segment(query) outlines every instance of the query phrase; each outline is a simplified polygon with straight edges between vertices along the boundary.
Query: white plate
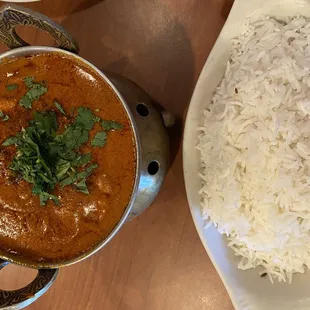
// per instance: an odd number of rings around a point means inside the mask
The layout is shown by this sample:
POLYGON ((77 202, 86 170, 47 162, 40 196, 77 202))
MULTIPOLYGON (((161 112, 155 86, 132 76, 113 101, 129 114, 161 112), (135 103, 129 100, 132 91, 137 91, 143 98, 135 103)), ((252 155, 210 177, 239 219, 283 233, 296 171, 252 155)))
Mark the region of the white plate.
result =
POLYGON ((223 77, 231 47, 231 39, 239 35, 247 17, 256 18, 262 15, 269 15, 278 17, 302 15, 310 17, 310 0, 235 0, 232 10, 214 46, 202 71, 194 92, 190 105, 186 121, 183 146, 184 175, 188 200, 195 225, 204 246, 228 291, 235 308, 245 310, 285 310, 310 309, 310 271, 302 275, 294 275, 292 284, 280 283, 271 284, 268 279, 259 277, 259 270, 242 271, 237 268, 237 259, 227 245, 225 240, 216 230, 213 226, 204 230, 204 222, 201 215, 199 190, 202 182, 198 176, 200 163, 199 152, 195 149, 197 140, 197 127, 201 126, 203 111, 211 101, 213 92, 223 77))

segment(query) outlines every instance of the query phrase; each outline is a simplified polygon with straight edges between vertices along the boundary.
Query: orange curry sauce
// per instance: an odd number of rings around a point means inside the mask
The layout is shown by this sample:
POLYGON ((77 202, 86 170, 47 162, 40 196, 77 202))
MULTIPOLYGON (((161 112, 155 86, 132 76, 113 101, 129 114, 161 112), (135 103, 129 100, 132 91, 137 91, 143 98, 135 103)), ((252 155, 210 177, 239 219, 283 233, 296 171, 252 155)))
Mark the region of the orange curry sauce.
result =
POLYGON ((136 163, 136 152, 132 127, 123 106, 113 91, 93 69, 89 68, 70 57, 57 53, 48 53, 35 56, 18 58, 5 61, 0 66, 0 109, 9 116, 9 120, 5 122, 0 120, 0 143, 10 136, 15 136, 22 128, 28 126, 28 121, 32 119, 34 111, 52 110, 56 112, 59 125, 62 130, 68 119, 57 110, 53 103, 56 99, 68 113, 72 108, 85 107, 90 108, 94 114, 105 120, 115 120, 123 125, 123 130, 108 131, 106 146, 94 148, 90 146, 90 142, 96 133, 102 130, 98 122, 90 133, 89 142, 81 148, 82 153, 92 152, 92 162, 100 165, 87 180, 89 195, 78 192, 71 186, 61 188, 56 186, 53 194, 59 197, 61 203, 58 207, 53 201, 48 201, 47 206, 40 206, 39 197, 32 194, 32 185, 19 178, 12 178, 12 173, 8 167, 16 153, 15 146, 6 147, 0 146, 0 247, 1 251, 12 253, 37 262, 59 262, 73 258, 92 248, 109 234, 119 221, 129 201, 134 186, 136 163), (27 76, 33 76, 36 81, 47 81, 48 92, 33 102, 32 109, 28 110, 19 105, 19 100, 28 91, 23 79, 27 76), (8 91, 6 87, 10 84, 19 84, 16 90, 8 91))

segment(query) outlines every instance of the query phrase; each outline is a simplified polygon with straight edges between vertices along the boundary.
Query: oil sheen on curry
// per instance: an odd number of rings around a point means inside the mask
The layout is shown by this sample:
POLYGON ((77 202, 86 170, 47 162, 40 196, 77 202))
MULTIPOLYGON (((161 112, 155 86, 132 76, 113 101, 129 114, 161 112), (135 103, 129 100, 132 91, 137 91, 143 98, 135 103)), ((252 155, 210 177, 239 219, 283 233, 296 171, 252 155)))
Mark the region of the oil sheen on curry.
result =
POLYGON ((91 249, 108 235, 119 221, 128 205, 134 185, 136 164, 136 152, 132 127, 123 106, 111 88, 93 69, 86 67, 70 57, 57 53, 47 53, 29 57, 22 57, 4 61, 0 66, 0 218, 0 249, 5 252, 38 262, 51 262, 55 263, 74 258, 91 249))

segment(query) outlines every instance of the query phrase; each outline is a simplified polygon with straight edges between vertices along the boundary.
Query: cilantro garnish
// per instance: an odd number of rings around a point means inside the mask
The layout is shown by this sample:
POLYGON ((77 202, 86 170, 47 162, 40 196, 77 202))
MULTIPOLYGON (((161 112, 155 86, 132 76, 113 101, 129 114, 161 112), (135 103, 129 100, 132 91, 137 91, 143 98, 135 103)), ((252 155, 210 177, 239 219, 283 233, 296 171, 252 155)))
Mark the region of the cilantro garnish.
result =
MULTIPOLYGON (((91 146, 96 147, 103 147, 106 143, 108 131, 121 129, 122 125, 114 121, 102 121, 100 117, 94 115, 90 109, 82 107, 78 107, 75 119, 62 133, 58 133, 58 123, 55 111, 35 112, 33 120, 30 121, 27 128, 24 128, 15 136, 7 138, 2 144, 4 146, 10 146, 15 145, 17 150, 14 158, 9 168, 14 171, 26 181, 32 184, 32 193, 39 196, 41 206, 45 205, 48 200, 52 200, 56 204, 60 203, 59 198, 51 193, 57 185, 61 187, 72 186, 78 191, 88 194, 87 179, 99 165, 91 162, 92 157, 90 153, 82 154, 79 149, 84 144, 88 142, 89 138, 89 132, 93 129, 95 122, 100 122, 104 130, 97 133, 91 142, 91 146)), ((32 107, 33 100, 37 100, 42 95, 47 92, 46 86, 42 83, 34 82, 34 77, 27 77, 23 80, 29 90, 20 100, 20 105, 28 109, 32 107)), ((54 100, 54 105, 62 114, 67 115, 60 103, 54 100)), ((10 118, 0 110, 0 117, 4 121, 10 118)), ((74 117, 74 110, 70 112, 74 117)))
POLYGON ((80 107, 77 109, 78 115, 75 122, 83 125, 86 129, 91 130, 94 124, 94 116, 91 110, 87 108, 81 107, 80 107))
POLYGON ((59 111, 63 114, 66 115, 66 113, 63 108, 61 104, 56 101, 54 101, 54 104, 59 111))
POLYGON ((32 108, 32 104, 34 100, 38 100, 41 96, 47 92, 47 87, 42 83, 34 82, 34 78, 32 77, 25 77, 24 79, 24 83, 25 83, 28 89, 27 93, 20 99, 19 104, 27 109, 28 109, 32 108))
POLYGON ((13 145, 17 143, 18 139, 17 137, 10 137, 6 139, 2 144, 4 146, 9 146, 13 145))
POLYGON ((0 117, 2 120, 3 121, 7 121, 9 118, 9 116, 5 114, 4 114, 2 110, 0 110, 0 117))
POLYGON ((61 134, 57 134, 58 126, 56 115, 54 111, 34 112, 34 119, 30 121, 28 127, 23 129, 14 137, 10 137, 3 142, 3 146, 15 145, 17 149, 16 155, 9 167, 12 170, 19 174, 25 180, 33 185, 32 190, 33 194, 40 196, 40 205, 45 205, 48 200, 53 200, 56 204, 60 203, 59 198, 51 193, 58 183, 61 187, 69 185, 73 186, 76 190, 88 194, 88 190, 86 180, 98 166, 97 164, 90 164, 91 158, 91 153, 84 154, 80 153, 78 149, 80 146, 88 141, 89 132, 93 126, 93 115, 90 109, 83 108, 79 108, 77 117, 73 123, 61 134))
POLYGON ((18 86, 17 84, 9 84, 11 85, 7 85, 6 88, 8 91, 12 91, 16 89, 18 86))
POLYGON ((92 146, 95 147, 101 147, 105 145, 106 144, 107 134, 105 131, 100 131, 102 132, 98 132, 95 136, 91 143, 92 146))
POLYGON ((91 164, 84 170, 80 172, 73 174, 72 174, 68 177, 64 179, 60 182, 61 187, 65 187, 65 186, 73 184, 77 184, 84 180, 90 175, 91 175, 92 171, 98 167, 98 165, 96 164, 91 164))
POLYGON ((83 144, 87 142, 89 138, 89 131, 93 128, 94 124, 94 119, 93 121, 94 116, 91 110, 83 107, 78 107, 78 114, 75 120, 64 132, 64 133, 56 137, 56 141, 60 141, 65 145, 65 150, 70 151, 74 149, 78 148, 83 144))
POLYGON ((24 82, 28 88, 31 88, 34 80, 34 77, 30 76, 28 76, 24 78, 24 82))
POLYGON ((112 130, 117 130, 122 129, 122 124, 118 123, 119 122, 111 121, 103 120, 101 124, 103 128, 107 131, 112 130))

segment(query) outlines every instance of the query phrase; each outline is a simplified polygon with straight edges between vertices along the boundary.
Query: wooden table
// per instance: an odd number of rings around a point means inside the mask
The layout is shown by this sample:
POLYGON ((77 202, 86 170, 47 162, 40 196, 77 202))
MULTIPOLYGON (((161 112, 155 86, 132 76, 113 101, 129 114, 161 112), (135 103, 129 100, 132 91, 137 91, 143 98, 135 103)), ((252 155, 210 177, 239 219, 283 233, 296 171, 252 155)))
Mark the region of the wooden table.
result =
MULTIPOLYGON (((203 65, 219 33, 229 11, 231 1, 218 0, 44 0, 39 3, 26 5, 51 17, 59 22, 78 40, 81 50, 80 54, 100 68, 122 74, 138 83, 144 89, 159 103, 174 114, 180 121, 170 132, 172 149, 172 165, 160 194, 150 209, 140 216, 124 226, 120 233, 99 253, 81 263, 62 269, 56 282, 48 292, 28 309, 78 310, 121 309, 146 310, 233 309, 232 305, 225 289, 205 251, 198 237, 189 211, 183 182, 181 150, 182 127, 188 105, 196 82, 203 65)), ((19 267, 9 266, 2 271, 0 287, 5 289, 21 287, 34 277, 34 271, 19 267)), ((41 45, 50 45, 54 42, 47 35, 30 28, 20 28, 19 32, 25 40, 32 44, 41 45)))

